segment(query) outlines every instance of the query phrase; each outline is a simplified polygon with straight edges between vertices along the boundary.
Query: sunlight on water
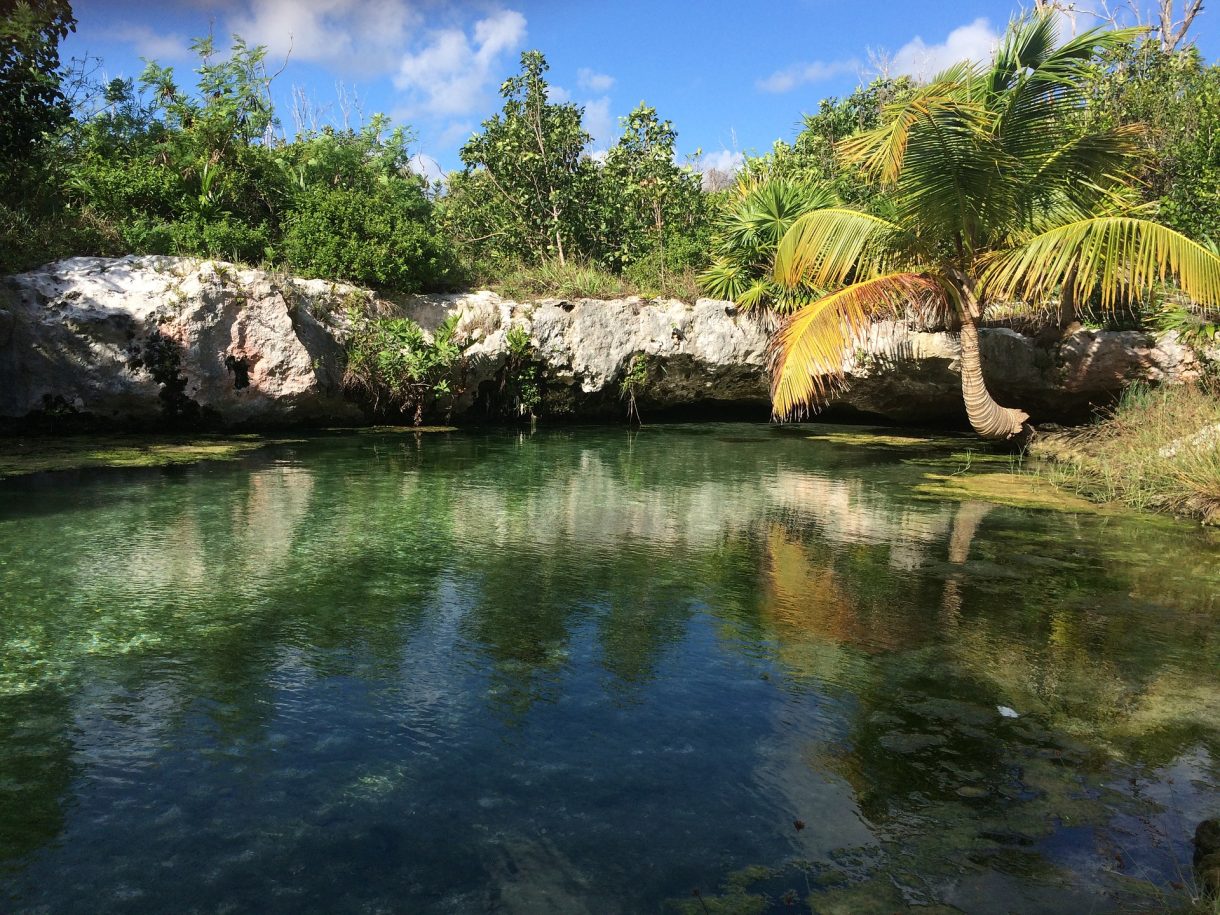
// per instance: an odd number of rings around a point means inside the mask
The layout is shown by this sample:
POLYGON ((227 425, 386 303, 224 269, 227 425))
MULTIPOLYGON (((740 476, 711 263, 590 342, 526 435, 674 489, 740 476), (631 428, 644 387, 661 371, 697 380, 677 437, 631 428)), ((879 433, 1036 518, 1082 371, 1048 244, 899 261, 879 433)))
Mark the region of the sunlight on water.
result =
POLYGON ((807 429, 705 426, 335 437, 267 449, 233 464, 50 475, 0 483, 0 909, 7 911, 695 911, 886 911, 929 905, 974 912, 1097 910, 1180 903, 1190 895, 1190 832, 1220 805, 1220 546, 1203 530, 1165 520, 1034 511, 921 497, 915 488, 956 443, 912 451, 806 439, 807 429))

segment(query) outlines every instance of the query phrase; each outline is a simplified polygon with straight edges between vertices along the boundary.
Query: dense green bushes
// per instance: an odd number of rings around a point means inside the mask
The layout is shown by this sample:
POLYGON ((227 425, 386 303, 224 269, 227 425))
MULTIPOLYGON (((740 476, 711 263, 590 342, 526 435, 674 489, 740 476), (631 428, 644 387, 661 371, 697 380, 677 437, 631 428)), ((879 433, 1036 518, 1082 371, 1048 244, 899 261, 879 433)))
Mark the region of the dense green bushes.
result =
POLYGON ((348 358, 344 383, 349 390, 368 402, 376 414, 393 417, 397 414, 409 416, 417 426, 421 424, 426 410, 430 410, 437 400, 456 394, 463 358, 463 347, 455 333, 460 315, 451 315, 430 337, 410 319, 388 316, 370 316, 353 309, 348 315, 350 330, 347 344, 348 358))
POLYGON ((338 187, 313 187, 300 194, 287 218, 283 242, 284 259, 300 274, 311 277, 338 278, 372 286, 398 290, 441 289, 452 285, 458 273, 454 251, 432 224, 429 202, 411 189, 371 191, 338 187))
POLYGON ((75 119, 42 129, 37 187, 0 199, 0 270, 23 269, 65 254, 158 253, 215 257, 242 262, 275 264, 305 275, 345 280, 402 291, 453 287, 458 277, 454 248, 440 232, 426 182, 409 169, 408 133, 378 116, 360 130, 325 129, 286 141, 280 137, 261 48, 251 48, 237 38, 228 56, 218 60, 210 38, 193 44, 199 60, 196 89, 185 92, 171 70, 151 63, 138 81, 115 80, 88 93, 75 119))

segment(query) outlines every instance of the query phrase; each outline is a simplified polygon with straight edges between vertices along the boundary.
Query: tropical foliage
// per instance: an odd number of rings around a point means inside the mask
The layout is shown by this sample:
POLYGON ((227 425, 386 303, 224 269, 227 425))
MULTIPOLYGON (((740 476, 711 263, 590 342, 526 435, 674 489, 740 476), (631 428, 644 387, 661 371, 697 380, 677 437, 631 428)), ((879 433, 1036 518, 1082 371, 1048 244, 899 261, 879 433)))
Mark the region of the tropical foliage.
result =
POLYGON ((351 328, 347 346, 348 358, 344 382, 346 387, 367 401, 378 415, 406 415, 417 425, 421 424, 425 413, 437 400, 453 396, 459 384, 464 348, 457 332, 458 315, 449 316, 430 337, 414 322, 406 318, 390 316, 369 316, 353 309, 347 316, 351 328))
POLYGON ((1189 297, 1211 308, 1220 305, 1220 257, 1172 229, 1144 218, 1133 189, 1143 150, 1141 125, 1081 126, 1079 116, 1087 100, 1087 72, 1097 53, 1114 53, 1137 39, 1135 32, 1091 30, 1060 44, 1055 16, 1044 12, 1013 23, 989 66, 960 63, 889 107, 881 125, 839 143, 837 153, 883 192, 887 207, 829 207, 801 216, 785 234, 775 260, 774 280, 788 288, 807 286, 830 291, 792 315, 777 337, 772 393, 776 415, 789 416, 817 405, 842 377, 843 357, 879 317, 900 315, 913 308, 953 318, 960 324, 963 396, 972 426, 984 437, 1002 439, 1022 434, 1028 416, 1019 409, 997 405, 985 388, 976 329, 989 304, 1017 299, 1037 306, 1060 296, 1110 309, 1125 301, 1146 296, 1172 278, 1189 297))
POLYGON ((624 276, 628 283, 665 291, 673 276, 702 265, 706 256, 708 209, 695 171, 675 164, 677 135, 670 121, 660 119, 655 109, 642 103, 623 120, 623 134, 600 161, 588 153, 592 139, 583 127, 583 110, 573 103, 552 101, 545 56, 533 50, 522 55, 520 73, 502 84, 503 107, 461 149, 465 170, 451 176, 441 206, 444 222, 465 261, 490 278, 525 264, 541 275, 556 270, 563 275, 574 262, 624 276))
POLYGON ((828 183, 807 182, 781 177, 752 177, 748 172, 740 177, 725 203, 714 230, 711 265, 699 276, 703 287, 711 296, 734 301, 746 309, 766 307, 781 313, 788 313, 810 302, 817 290, 800 280, 788 286, 774 282, 772 269, 777 248, 787 232, 801 216, 838 204, 838 200, 828 183))

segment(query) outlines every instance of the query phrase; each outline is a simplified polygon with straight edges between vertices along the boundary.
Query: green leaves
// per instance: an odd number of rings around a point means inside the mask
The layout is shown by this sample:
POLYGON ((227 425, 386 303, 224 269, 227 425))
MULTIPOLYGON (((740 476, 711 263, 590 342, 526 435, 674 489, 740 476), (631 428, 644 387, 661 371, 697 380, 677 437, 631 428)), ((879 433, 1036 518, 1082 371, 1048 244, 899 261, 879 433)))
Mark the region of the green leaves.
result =
POLYGON ((61 89, 59 43, 77 26, 71 7, 65 0, 21 0, 15 3, 10 1, 0 6, 0 179, 7 183, 13 180, 6 173, 33 154, 49 134, 65 124, 71 112, 61 89))
POLYGON ((347 314, 351 329, 347 343, 348 358, 344 381, 347 389, 370 399, 374 411, 396 410, 412 415, 417 426, 435 400, 453 394, 458 370, 463 358, 464 347, 457 337, 457 325, 461 315, 453 314, 439 326, 430 338, 417 324, 407 318, 391 317, 369 317, 354 309, 347 314))
POLYGON ((500 91, 505 100, 502 112, 483 122, 483 130, 462 146, 461 157, 469 174, 482 172, 488 180, 463 184, 495 195, 501 212, 486 220, 478 218, 479 205, 458 195, 449 202, 450 207, 469 210, 454 217, 459 221, 474 221, 474 237, 486 236, 492 222, 519 234, 533 260, 556 256, 562 262, 573 243, 573 221, 579 205, 578 191, 582 169, 581 153, 590 139, 581 124, 581 109, 571 103, 550 103, 545 76, 548 66, 541 52, 529 51, 521 55, 521 73, 505 81, 500 91))
MULTIPOLYGON (((1132 216, 1135 178, 1144 135, 1136 124, 1100 125, 1085 117, 1090 64, 1098 54, 1113 54, 1130 45, 1138 31, 1091 31, 1059 44, 1053 13, 1039 13, 1014 22, 990 65, 959 64, 887 108, 882 123, 839 144, 841 159, 861 168, 883 191, 872 206, 886 202, 894 215, 886 219, 852 208, 828 208, 800 217, 787 231, 775 254, 775 283, 830 291, 796 313, 778 334, 774 397, 776 415, 787 416, 823 399, 839 377, 843 349, 860 336, 874 316, 897 311, 904 302, 946 308, 951 299, 965 301, 964 316, 978 318, 975 301, 1018 300, 1036 306, 1067 290, 1078 303, 1096 296, 1104 309, 1150 294, 1172 280, 1193 300, 1214 309, 1220 301, 1220 256, 1164 226, 1132 216)), ((722 270, 717 282, 748 296, 745 278, 722 270)))
POLYGON ((823 211, 837 202, 829 187, 777 178, 762 180, 742 177, 715 228, 712 263, 700 276, 700 284, 711 296, 732 300, 745 309, 769 307, 777 311, 785 312, 808 302, 814 288, 799 278, 788 284, 772 282, 772 271, 777 248, 791 227, 810 214, 823 211))
POLYGON ((1051 229, 1009 250, 999 251, 989 258, 980 283, 980 291, 994 298, 1038 302, 1049 298, 1052 292, 1070 283, 1077 301, 1087 301, 1096 293, 1104 310, 1136 297, 1150 297, 1158 285, 1174 279, 1185 294, 1203 307, 1220 308, 1220 258, 1212 251, 1165 226, 1145 220, 1126 217, 1093 217, 1051 229))

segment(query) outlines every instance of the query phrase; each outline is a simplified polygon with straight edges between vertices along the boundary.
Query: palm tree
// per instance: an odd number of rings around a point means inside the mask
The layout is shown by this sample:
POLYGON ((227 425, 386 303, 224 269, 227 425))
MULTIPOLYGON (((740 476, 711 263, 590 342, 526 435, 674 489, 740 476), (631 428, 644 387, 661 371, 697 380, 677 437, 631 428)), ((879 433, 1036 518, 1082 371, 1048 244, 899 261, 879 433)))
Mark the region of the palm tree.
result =
POLYGON ((1084 71, 1097 53, 1133 40, 1137 30, 1089 31, 1060 45, 1054 15, 1045 11, 1013 22, 989 66, 964 63, 951 68, 888 111, 881 127, 842 142, 837 153, 886 189, 887 214, 833 206, 804 215, 793 223, 778 247, 773 276, 781 286, 831 290, 790 316, 776 335, 772 398, 775 416, 785 419, 819 406, 843 380, 843 357, 877 319, 923 308, 960 323, 962 388, 969 421, 981 437, 1003 440, 1023 433, 1028 414, 996 403, 986 388, 980 364, 978 325, 989 303, 1021 301, 1040 308, 1057 296, 1070 302, 1096 301, 1104 310, 1148 293, 1171 278, 1194 301, 1213 307, 1220 302, 1220 259, 1199 244, 1137 214, 1131 189, 1143 130, 1129 125, 1091 133, 1080 129, 1084 71))
POLYGON ((744 175, 740 176, 729 194, 714 232, 712 262, 699 278, 702 289, 715 298, 732 300, 745 310, 765 308, 780 314, 789 313, 813 300, 816 291, 798 283, 785 287, 776 283, 771 277, 776 249, 787 231, 803 215, 839 203, 833 192, 823 185, 799 182, 780 177, 744 175))

